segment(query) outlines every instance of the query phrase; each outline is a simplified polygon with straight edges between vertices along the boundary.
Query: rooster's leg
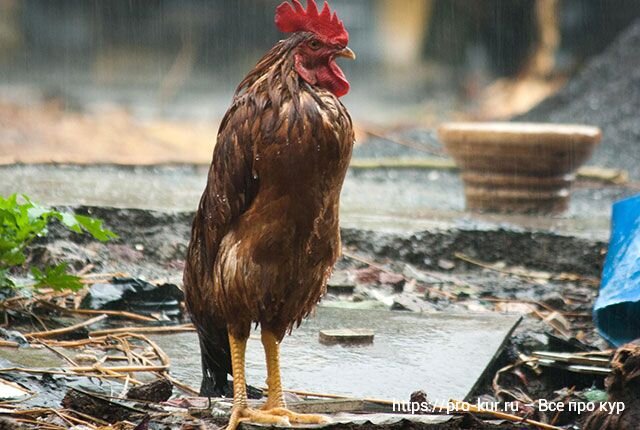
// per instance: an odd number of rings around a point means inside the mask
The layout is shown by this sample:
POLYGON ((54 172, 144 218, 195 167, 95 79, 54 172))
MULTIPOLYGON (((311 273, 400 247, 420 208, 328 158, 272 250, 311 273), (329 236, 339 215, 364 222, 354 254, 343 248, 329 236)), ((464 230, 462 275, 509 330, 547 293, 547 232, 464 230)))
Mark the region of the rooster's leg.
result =
POLYGON ((247 399, 245 372, 245 354, 247 338, 237 338, 229 331, 229 339, 232 362, 234 397, 231 417, 226 430, 235 430, 240 422, 247 421, 259 424, 290 426, 289 419, 285 416, 278 415, 252 409, 248 408, 247 399))
POLYGON ((291 423, 310 424, 320 424, 329 422, 328 418, 320 415, 304 414, 300 414, 287 410, 283 394, 280 374, 279 351, 279 344, 278 340, 274 334, 267 330, 263 329, 261 334, 262 342, 266 353, 268 396, 267 402, 262 408, 265 413, 274 416, 286 417, 291 423))

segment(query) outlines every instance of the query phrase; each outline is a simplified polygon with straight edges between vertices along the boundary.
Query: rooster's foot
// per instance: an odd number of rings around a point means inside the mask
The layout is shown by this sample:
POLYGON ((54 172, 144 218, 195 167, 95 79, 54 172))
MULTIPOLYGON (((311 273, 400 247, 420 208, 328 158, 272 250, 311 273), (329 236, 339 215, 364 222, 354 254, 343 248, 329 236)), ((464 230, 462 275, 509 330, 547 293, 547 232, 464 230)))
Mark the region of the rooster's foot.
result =
POLYGON ((234 407, 228 424, 225 430, 236 430, 239 424, 243 422, 249 422, 257 424, 281 426, 284 427, 291 427, 291 422, 287 416, 274 414, 267 411, 258 410, 246 407, 234 407))
POLYGON ((246 407, 247 408, 234 408, 228 425, 226 430, 236 430, 239 424, 243 422, 248 422, 257 424, 272 425, 286 427, 291 427, 291 423, 300 424, 324 424, 330 422, 329 418, 321 415, 307 414, 302 414, 296 413, 284 408, 279 407, 266 410, 257 410, 246 407))
POLYGON ((309 414, 301 414, 293 412, 283 407, 278 407, 270 409, 264 410, 263 412, 273 416, 277 416, 286 418, 290 423, 303 424, 325 424, 330 422, 329 418, 321 415, 309 414))

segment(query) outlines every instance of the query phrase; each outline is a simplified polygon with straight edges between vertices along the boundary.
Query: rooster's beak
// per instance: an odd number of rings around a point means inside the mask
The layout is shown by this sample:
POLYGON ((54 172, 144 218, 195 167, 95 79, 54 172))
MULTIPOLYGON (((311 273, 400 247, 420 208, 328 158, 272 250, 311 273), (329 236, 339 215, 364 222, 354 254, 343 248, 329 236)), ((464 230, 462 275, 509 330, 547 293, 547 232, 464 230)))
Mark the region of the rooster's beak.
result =
POLYGON ((348 58, 349 59, 354 60, 356 59, 356 55, 350 48, 346 47, 345 48, 339 51, 335 54, 337 58, 338 57, 348 58))

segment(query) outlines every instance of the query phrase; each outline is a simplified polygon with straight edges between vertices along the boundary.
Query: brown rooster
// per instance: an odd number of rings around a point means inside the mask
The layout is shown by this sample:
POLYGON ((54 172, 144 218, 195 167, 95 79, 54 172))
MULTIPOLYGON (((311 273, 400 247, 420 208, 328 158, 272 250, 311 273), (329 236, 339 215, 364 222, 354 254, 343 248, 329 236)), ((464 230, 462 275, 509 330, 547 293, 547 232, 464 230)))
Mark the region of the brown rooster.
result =
POLYGON ((281 4, 276 10, 275 22, 278 28, 291 36, 275 45, 239 85, 232 103, 221 124, 206 187, 194 219, 184 275, 186 301, 199 335, 202 357, 203 379, 201 395, 224 395, 229 372, 233 375, 234 404, 229 430, 243 420, 266 424, 317 423, 325 421, 321 416, 295 414, 285 409, 279 369, 279 342, 311 312, 326 290, 326 282, 341 250, 338 217, 339 197, 351 155, 354 139, 351 118, 338 98, 349 92, 349 84, 336 62, 337 57, 356 58, 348 46, 348 34, 342 22, 326 3, 320 12, 313 0, 309 0, 306 11, 298 0, 281 4), (246 344, 252 324, 260 324, 268 371, 268 398, 261 411, 248 408, 244 366, 246 344))

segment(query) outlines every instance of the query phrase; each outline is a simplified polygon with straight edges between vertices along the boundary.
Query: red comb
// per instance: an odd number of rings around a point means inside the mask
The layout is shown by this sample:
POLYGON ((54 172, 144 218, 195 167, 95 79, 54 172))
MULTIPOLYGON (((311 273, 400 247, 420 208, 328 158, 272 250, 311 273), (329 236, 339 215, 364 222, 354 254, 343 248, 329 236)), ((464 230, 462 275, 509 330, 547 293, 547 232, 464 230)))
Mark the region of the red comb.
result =
POLYGON ((286 1, 276 8, 275 24, 280 31, 287 33, 302 31, 312 32, 331 43, 334 43, 347 46, 349 39, 348 33, 345 29, 343 23, 334 11, 333 15, 326 0, 320 13, 314 0, 307 0, 307 9, 306 11, 298 0, 292 0, 292 5, 286 1))

